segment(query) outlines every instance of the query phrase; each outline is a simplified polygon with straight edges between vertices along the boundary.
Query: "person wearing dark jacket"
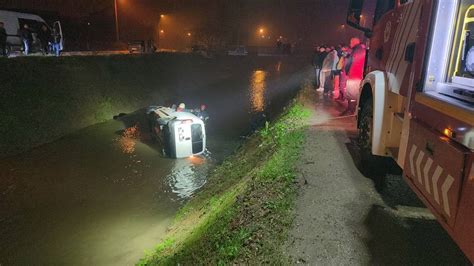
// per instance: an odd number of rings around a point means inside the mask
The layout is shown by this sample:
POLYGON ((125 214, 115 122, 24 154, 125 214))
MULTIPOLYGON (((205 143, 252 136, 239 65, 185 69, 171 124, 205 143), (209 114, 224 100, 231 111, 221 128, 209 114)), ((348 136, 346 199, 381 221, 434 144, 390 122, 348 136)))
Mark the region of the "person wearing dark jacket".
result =
POLYGON ((24 24, 23 28, 19 30, 19 35, 22 41, 23 45, 24 54, 27 55, 29 54, 31 43, 32 45, 33 39, 32 34, 27 24, 24 24))
POLYGON ((320 77, 322 65, 326 55, 324 47, 316 47, 316 49, 314 52, 312 60, 312 64, 315 70, 316 82, 316 88, 320 88, 321 86, 320 77))
POLYGON ((0 22, 0 54, 1 56, 5 56, 7 55, 6 48, 7 35, 6 31, 4 27, 4 23, 2 22, 0 22))
POLYGON ((49 50, 49 45, 51 42, 52 36, 50 31, 46 25, 42 25, 41 29, 38 34, 38 38, 40 41, 43 54, 48 54, 50 49, 49 50))

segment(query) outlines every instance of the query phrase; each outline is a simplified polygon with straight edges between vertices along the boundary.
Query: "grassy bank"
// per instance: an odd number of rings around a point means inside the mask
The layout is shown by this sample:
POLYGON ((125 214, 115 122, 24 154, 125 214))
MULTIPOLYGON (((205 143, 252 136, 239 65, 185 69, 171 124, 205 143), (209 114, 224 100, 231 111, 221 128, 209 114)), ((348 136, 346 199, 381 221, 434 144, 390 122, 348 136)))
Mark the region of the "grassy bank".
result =
POLYGON ((292 221, 291 209, 295 193, 294 176, 294 166, 299 157, 301 147, 304 141, 304 122, 310 113, 298 101, 294 101, 275 123, 270 124, 250 138, 235 155, 227 160, 214 171, 205 190, 180 210, 164 241, 139 262, 143 265, 173 265, 245 263, 279 263, 286 262, 287 258, 280 256, 280 243, 286 238, 287 230, 292 221))
POLYGON ((199 89, 208 87, 214 83, 224 80, 236 72, 244 72, 261 65, 265 66, 279 59, 247 57, 245 58, 227 57, 208 59, 197 56, 182 54, 131 55, 126 55, 102 57, 98 56, 82 57, 29 57, 9 59, 0 58, 0 150, 0 157, 21 152, 51 141, 82 128, 111 119, 114 115, 134 111, 150 104, 168 104, 189 95, 197 94, 199 89))

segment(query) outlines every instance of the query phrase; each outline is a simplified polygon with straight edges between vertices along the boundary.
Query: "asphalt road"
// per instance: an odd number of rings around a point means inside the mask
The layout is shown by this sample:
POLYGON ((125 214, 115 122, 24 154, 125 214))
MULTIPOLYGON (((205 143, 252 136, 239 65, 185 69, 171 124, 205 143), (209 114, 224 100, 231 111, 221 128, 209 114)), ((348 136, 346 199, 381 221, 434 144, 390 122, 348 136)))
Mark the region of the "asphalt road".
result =
POLYGON ((298 177, 299 189, 295 210, 296 216, 285 251, 295 264, 322 265, 471 265, 449 236, 404 182, 399 168, 392 164, 377 167, 387 167, 388 174, 376 186, 373 180, 362 175, 357 167, 357 149, 355 145, 356 130, 354 117, 338 117, 343 107, 311 89, 306 95, 307 103, 313 111, 307 136, 307 141, 298 168, 298 177))

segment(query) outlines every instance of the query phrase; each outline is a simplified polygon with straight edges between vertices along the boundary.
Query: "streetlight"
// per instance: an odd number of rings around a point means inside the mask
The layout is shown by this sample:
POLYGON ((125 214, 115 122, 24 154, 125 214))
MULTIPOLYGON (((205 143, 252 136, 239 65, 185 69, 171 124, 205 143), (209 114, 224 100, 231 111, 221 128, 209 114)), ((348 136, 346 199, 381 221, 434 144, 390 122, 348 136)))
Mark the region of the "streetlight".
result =
POLYGON ((264 33, 264 29, 262 28, 261 27, 259 31, 262 35, 264 33))
POLYGON ((88 52, 90 49, 90 30, 91 22, 87 22, 87 41, 86 45, 88 52))
POLYGON ((189 31, 187 34, 188 37, 191 37, 192 35, 189 31))
POLYGON ((119 26, 118 11, 118 4, 117 0, 114 0, 115 17, 116 36, 116 41, 119 42, 120 40, 119 26))

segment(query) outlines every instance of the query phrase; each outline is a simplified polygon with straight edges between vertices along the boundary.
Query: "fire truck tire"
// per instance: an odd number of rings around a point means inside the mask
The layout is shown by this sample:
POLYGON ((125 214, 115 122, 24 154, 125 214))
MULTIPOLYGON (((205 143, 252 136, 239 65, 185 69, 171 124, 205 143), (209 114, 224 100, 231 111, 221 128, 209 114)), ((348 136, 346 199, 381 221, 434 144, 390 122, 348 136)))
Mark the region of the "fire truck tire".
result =
POLYGON ((373 102, 371 98, 369 98, 361 105, 362 109, 360 115, 357 144, 358 144, 360 161, 360 169, 363 174, 375 180, 381 180, 385 173, 385 169, 382 157, 376 156, 372 154, 372 139, 373 117, 373 102))

